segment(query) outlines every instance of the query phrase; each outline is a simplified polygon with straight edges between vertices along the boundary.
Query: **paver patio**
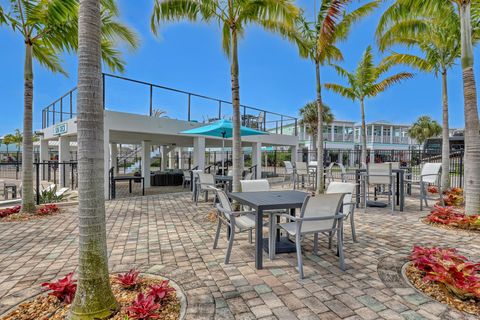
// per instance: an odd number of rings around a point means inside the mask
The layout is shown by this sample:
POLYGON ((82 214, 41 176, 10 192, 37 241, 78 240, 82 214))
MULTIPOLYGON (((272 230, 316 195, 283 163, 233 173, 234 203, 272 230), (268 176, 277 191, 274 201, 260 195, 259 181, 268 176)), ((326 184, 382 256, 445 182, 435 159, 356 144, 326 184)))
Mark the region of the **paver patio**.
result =
MULTIPOLYGON (((339 319, 475 319, 424 297, 411 288, 396 288, 380 277, 378 267, 380 261, 381 269, 396 268, 394 259, 408 255, 413 244, 455 247, 474 260, 480 260, 480 245, 478 235, 435 228, 424 224, 418 220, 428 212, 417 212, 418 201, 407 203, 407 212, 392 214, 386 209, 357 210, 356 217, 358 243, 352 244, 348 223, 345 229, 345 253, 347 270, 343 273, 338 267, 338 261, 334 251, 328 249, 326 237, 321 242, 318 257, 312 254, 311 239, 304 242, 305 280, 300 280, 295 269, 296 259, 294 254, 277 255, 276 261, 264 260, 264 270, 254 269, 254 245, 248 243, 246 234, 241 234, 235 241, 230 265, 223 265, 226 242, 224 229, 217 250, 212 249, 215 224, 205 218, 212 209, 211 204, 193 205, 188 193, 178 193, 121 199, 107 202, 107 229, 111 271, 125 271, 135 266, 142 271, 164 275, 171 278, 181 285, 186 293, 189 303, 187 316, 191 319, 339 319)), ((0 224, 0 313, 17 303, 39 292, 41 283, 60 277, 75 269, 77 261, 77 221, 73 207, 66 213, 36 221, 0 224)))

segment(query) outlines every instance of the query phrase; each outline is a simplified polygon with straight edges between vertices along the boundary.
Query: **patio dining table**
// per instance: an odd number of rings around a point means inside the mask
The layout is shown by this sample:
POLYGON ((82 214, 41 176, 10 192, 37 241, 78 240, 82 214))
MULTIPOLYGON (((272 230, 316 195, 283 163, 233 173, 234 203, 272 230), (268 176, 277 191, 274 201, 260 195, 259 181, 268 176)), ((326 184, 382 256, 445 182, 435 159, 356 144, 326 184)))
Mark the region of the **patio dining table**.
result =
MULTIPOLYGON (((262 269, 263 267, 263 218, 265 210, 286 209, 290 210, 291 214, 295 214, 295 209, 301 208, 308 193, 295 190, 283 190, 281 191, 244 192, 238 192, 230 193, 229 196, 232 200, 235 200, 241 204, 248 206, 256 211, 255 230, 255 265, 256 269, 262 269)), ((269 253, 271 253, 273 246, 270 242, 269 245, 269 253)))
MULTIPOLYGON (((404 211, 405 201, 405 174, 409 172, 411 168, 405 167, 404 168, 392 169, 392 173, 394 174, 395 178, 396 187, 395 198, 396 205, 399 206, 399 211, 404 211)), ((357 209, 360 205, 361 183, 361 178, 366 176, 366 169, 356 169, 355 173, 356 187, 356 203, 357 209)))

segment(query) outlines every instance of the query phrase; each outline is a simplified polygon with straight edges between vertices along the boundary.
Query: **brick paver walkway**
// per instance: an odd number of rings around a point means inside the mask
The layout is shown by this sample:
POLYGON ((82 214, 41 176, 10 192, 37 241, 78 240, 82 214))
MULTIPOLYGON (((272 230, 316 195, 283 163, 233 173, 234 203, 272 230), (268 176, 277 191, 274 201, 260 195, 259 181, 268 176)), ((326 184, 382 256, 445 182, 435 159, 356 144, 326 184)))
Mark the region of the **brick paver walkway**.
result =
MULTIPOLYGON (((414 210, 418 207, 417 201, 408 204, 408 212, 391 214, 388 209, 370 209, 365 213, 361 208, 356 214, 358 244, 351 243, 349 224, 345 227, 346 272, 340 271, 334 251, 327 248, 326 238, 321 243, 318 256, 312 254, 312 241, 304 241, 305 280, 300 281, 294 268, 296 261, 294 254, 278 255, 276 260, 270 261, 265 257, 265 268, 258 272, 254 267, 254 246, 248 243, 246 234, 237 236, 230 265, 224 265, 223 261, 226 245, 225 230, 222 234, 219 249, 212 250, 215 225, 206 219, 207 213, 213 209, 208 204, 193 205, 188 194, 170 194, 123 199, 107 202, 107 228, 111 270, 124 271, 137 266, 141 271, 165 275, 178 282, 186 292, 189 301, 188 318, 195 319, 211 318, 220 319, 414 319, 475 319, 424 297, 411 288, 397 288, 385 285, 385 276, 379 277, 378 263, 384 261, 383 269, 394 261, 390 257, 408 255, 413 244, 456 247, 471 258, 480 259, 480 245, 477 235, 434 228, 418 221, 424 214, 414 210)), ((74 209, 66 213, 36 221, 0 224, 0 313, 17 303, 39 292, 40 283, 60 277, 75 269, 77 261, 77 224, 74 209)))

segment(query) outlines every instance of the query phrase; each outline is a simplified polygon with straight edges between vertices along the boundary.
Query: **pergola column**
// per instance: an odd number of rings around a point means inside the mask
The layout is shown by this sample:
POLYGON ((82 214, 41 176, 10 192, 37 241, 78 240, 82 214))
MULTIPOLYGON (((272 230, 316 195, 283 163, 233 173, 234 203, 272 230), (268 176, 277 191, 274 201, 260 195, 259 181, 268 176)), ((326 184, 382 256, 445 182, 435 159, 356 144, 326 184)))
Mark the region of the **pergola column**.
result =
MULTIPOLYGON (((70 138, 65 136, 60 136, 58 142, 59 140, 59 163, 64 163, 70 161, 70 138)), ((59 183, 61 187, 68 187, 70 184, 70 178, 71 166, 65 164, 61 164, 58 166, 59 172, 59 183)))
POLYGON ((161 146, 159 147, 161 159, 160 164, 160 171, 163 172, 165 171, 166 167, 166 156, 167 158, 166 146, 161 146))
POLYGON ((256 166, 256 177, 257 179, 261 179, 262 175, 262 166, 261 151, 262 145, 260 142, 256 142, 252 144, 252 162, 253 166, 256 166))
POLYGON ((110 146, 111 153, 110 156, 111 165, 114 169, 114 173, 117 174, 118 172, 118 161, 117 163, 118 155, 118 148, 116 143, 111 143, 110 146))
POLYGON ((183 148, 179 147, 178 149, 177 147, 178 153, 178 169, 182 170, 183 168, 183 148))
POLYGON ((294 146, 292 146, 291 149, 291 160, 292 164, 295 164, 296 160, 297 162, 298 156, 298 145, 294 146))
POLYGON ((141 174, 144 179, 145 187, 145 188, 149 188, 150 186, 150 173, 151 159, 151 155, 150 148, 151 150, 151 145, 150 141, 148 141, 144 140, 143 142, 142 140, 142 147, 141 168, 141 174))
POLYGON ((175 167, 175 159, 176 149, 174 148, 172 148, 168 154, 168 168, 170 169, 174 169, 175 167))
POLYGON ((194 154, 193 167, 198 166, 199 171, 200 170, 204 170, 205 168, 205 138, 203 137, 194 137, 194 154))

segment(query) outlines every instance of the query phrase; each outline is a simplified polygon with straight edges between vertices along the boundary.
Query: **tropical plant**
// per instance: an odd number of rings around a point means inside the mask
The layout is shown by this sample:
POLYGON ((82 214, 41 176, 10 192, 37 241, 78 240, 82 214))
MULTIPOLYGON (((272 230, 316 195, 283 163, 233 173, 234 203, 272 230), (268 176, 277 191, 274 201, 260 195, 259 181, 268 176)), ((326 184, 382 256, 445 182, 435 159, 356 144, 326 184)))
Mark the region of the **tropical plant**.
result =
POLYGON ((39 197, 40 199, 40 203, 44 204, 47 203, 56 203, 64 201, 65 198, 65 194, 57 194, 57 187, 55 186, 52 188, 48 188, 40 191, 39 197))
POLYGON ((12 207, 3 209, 0 209, 0 218, 4 218, 10 215, 15 214, 20 212, 21 208, 21 206, 16 206, 12 207))
MULTIPOLYGON (((77 50, 78 44, 78 0, 11 0, 10 10, 2 15, 3 19, 13 30, 21 35, 25 45, 24 84, 24 108, 22 170, 22 210, 26 212, 34 212, 35 208, 33 186, 33 134, 32 126, 33 104, 33 61, 35 60, 50 71, 67 74, 61 65, 59 54, 65 51, 69 52, 77 50)), ((102 55, 105 62, 112 70, 124 70, 124 63, 120 57, 121 53, 114 47, 117 41, 122 40, 132 47, 137 47, 137 37, 129 28, 117 21, 118 11, 114 0, 102 0, 102 55)))
POLYGON ((461 62, 463 77, 464 110, 465 126, 465 163, 464 168, 465 176, 469 178, 465 180, 466 206, 466 212, 473 214, 480 211, 480 123, 478 111, 477 90, 473 68, 474 62, 474 56, 473 47, 474 41, 479 35, 474 32, 480 28, 480 0, 396 0, 405 2, 405 10, 395 13, 398 15, 403 15, 420 10, 423 12, 432 13, 441 10, 448 6, 456 7, 460 18, 459 25, 460 23, 461 62))
POLYGON ((442 82, 442 169, 441 186, 443 190, 449 189, 450 183, 449 175, 450 155, 449 132, 447 72, 454 66, 457 59, 461 56, 460 29, 460 18, 453 6, 446 6, 432 13, 424 12, 420 10, 410 12, 406 15, 396 16, 399 11, 405 12, 407 9, 402 1, 397 1, 389 7, 383 15, 377 29, 377 37, 380 49, 383 51, 395 45, 401 44, 409 48, 419 49, 422 55, 399 53, 394 53, 389 57, 393 62, 412 66, 420 71, 429 73, 433 72, 436 77, 440 74, 442 82))
MULTIPOLYGON (((323 124, 327 122, 323 120, 323 110, 324 106, 322 98, 321 86, 321 66, 337 61, 343 60, 342 52, 337 48, 337 42, 346 38, 352 25, 378 7, 380 0, 372 1, 349 13, 345 12, 350 0, 322 0, 320 4, 320 11, 315 16, 315 22, 308 22, 304 17, 300 17, 297 21, 297 34, 295 40, 299 48, 300 55, 313 61, 315 65, 316 85, 316 103, 318 118, 317 126, 318 130, 317 139, 317 159, 324 159, 323 140, 323 124)), ((324 191, 324 179, 320 178, 324 175, 323 161, 317 161, 317 182, 316 191, 319 193, 324 191)))
POLYGON ((231 67, 231 83, 233 114, 233 191, 240 191, 240 180, 242 175, 241 160, 242 155, 241 148, 240 124, 241 120, 240 109, 238 46, 238 39, 244 36, 246 25, 255 24, 265 29, 293 39, 295 35, 293 27, 299 15, 299 10, 291 0, 244 0, 240 1, 228 0, 155 0, 151 22, 152 30, 156 34, 162 21, 176 21, 184 19, 195 21, 201 20, 207 22, 214 20, 221 26, 223 50, 230 59, 231 67))
POLYGON ((41 286, 45 288, 47 291, 51 291, 48 294, 52 296, 55 296, 58 300, 67 304, 71 303, 75 294, 77 287, 76 280, 73 280, 73 271, 58 281, 42 283, 41 286))
POLYGON ((102 12, 100 0, 82 0, 79 7, 78 20, 78 52, 77 117, 78 169, 78 189, 79 243, 78 284, 76 294, 70 310, 70 318, 76 320, 108 318, 117 308, 117 303, 112 291, 109 279, 106 232, 104 176, 104 113, 102 103, 102 33, 102 12))
POLYGON ((131 269, 130 271, 124 274, 117 274, 116 278, 116 282, 123 286, 124 288, 131 289, 137 286, 137 285, 139 281, 138 277, 139 275, 139 271, 135 269, 131 269))
POLYGON ((399 83, 403 80, 412 78, 414 74, 407 72, 400 72, 380 80, 383 75, 389 71, 394 64, 388 61, 383 61, 379 64, 375 66, 371 46, 368 46, 363 55, 354 73, 350 72, 338 65, 334 66, 338 74, 347 80, 349 86, 345 86, 338 84, 330 83, 324 84, 326 88, 354 101, 359 101, 361 110, 361 139, 362 143, 361 154, 361 161, 366 163, 366 151, 367 153, 366 138, 365 109, 364 102, 366 98, 376 96, 393 85, 399 83))
POLYGON ((128 316, 133 319, 146 320, 152 319, 156 319, 160 318, 158 311, 160 308, 160 304, 154 301, 154 296, 149 295, 145 296, 140 292, 137 297, 131 306, 127 308, 128 316))
POLYGON ((475 263, 470 261, 465 257, 459 254, 456 249, 444 248, 430 248, 414 246, 410 259, 415 267, 424 273, 423 281, 431 281, 442 285, 450 292, 461 299, 465 299, 480 298, 480 263, 475 263))
MULTIPOLYGON (((317 133, 318 135, 318 108, 316 102, 308 102, 304 107, 300 108, 299 113, 301 118, 299 123, 306 128, 306 132, 310 135, 313 142, 314 148, 318 148, 317 133)), ((334 119, 334 116, 329 106, 322 104, 322 110, 323 112, 322 117, 323 123, 327 125, 332 123, 334 119)), ((323 144, 319 147, 323 148, 323 144)))
POLYGON ((163 280, 160 284, 156 285, 153 285, 149 286, 150 292, 149 290, 148 296, 152 296, 153 297, 155 302, 159 303, 171 292, 175 292, 175 290, 173 287, 169 286, 169 280, 163 280))
POLYGON ((37 208, 36 214, 39 215, 50 215, 54 213, 58 213, 60 210, 58 206, 54 204, 46 204, 38 209, 37 208))
POLYGON ((430 138, 439 136, 442 132, 442 128, 438 122, 432 119, 428 116, 420 116, 413 124, 409 129, 408 133, 412 138, 416 139, 419 144, 423 144, 426 140, 430 138))
POLYGON ((7 155, 8 158, 9 154, 9 150, 8 148, 10 144, 13 144, 13 140, 14 138, 12 134, 7 134, 3 137, 2 142, 6 147, 7 155))
POLYGON ((430 214, 425 218, 427 222, 451 226, 462 229, 475 230, 480 230, 480 215, 467 215, 461 212, 457 209, 452 206, 443 207, 439 205, 435 205, 430 214))

